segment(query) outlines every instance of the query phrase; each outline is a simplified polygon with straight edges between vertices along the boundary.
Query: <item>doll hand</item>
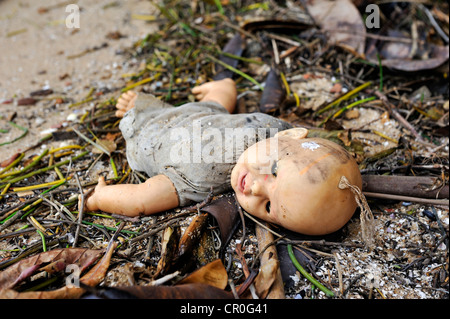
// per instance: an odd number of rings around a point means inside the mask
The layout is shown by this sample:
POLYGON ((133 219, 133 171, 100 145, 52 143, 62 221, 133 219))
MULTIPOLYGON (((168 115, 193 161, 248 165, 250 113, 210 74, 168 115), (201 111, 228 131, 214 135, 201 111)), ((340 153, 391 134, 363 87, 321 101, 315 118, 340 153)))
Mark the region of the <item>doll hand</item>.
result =
MULTIPOLYGON (((98 203, 98 194, 102 192, 102 188, 106 187, 106 183, 104 177, 100 177, 97 185, 92 193, 89 191, 85 192, 84 196, 88 195, 87 199, 85 198, 84 206, 85 210, 92 211, 94 211, 99 210, 98 203), (90 195, 88 194, 91 193, 90 195)), ((80 208, 82 204, 82 197, 83 196, 79 195, 79 199, 78 206, 80 210, 80 208)))
POLYGON ((126 112, 133 108, 135 105, 135 101, 137 97, 137 93, 133 91, 128 91, 124 93, 123 93, 119 99, 118 100, 116 106, 117 109, 116 114, 117 117, 122 118, 126 112))

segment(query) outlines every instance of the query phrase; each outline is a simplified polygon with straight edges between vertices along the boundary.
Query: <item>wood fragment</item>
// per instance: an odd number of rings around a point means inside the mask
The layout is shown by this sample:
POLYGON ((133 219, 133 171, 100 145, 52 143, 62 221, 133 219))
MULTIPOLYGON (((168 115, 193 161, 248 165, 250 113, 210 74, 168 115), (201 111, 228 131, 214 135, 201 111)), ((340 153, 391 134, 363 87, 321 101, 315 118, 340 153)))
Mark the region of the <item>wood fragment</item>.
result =
POLYGON ((449 186, 444 184, 439 177, 415 176, 402 176, 380 175, 363 175, 363 186, 362 188, 364 192, 371 193, 397 195, 427 199, 449 199, 449 186))

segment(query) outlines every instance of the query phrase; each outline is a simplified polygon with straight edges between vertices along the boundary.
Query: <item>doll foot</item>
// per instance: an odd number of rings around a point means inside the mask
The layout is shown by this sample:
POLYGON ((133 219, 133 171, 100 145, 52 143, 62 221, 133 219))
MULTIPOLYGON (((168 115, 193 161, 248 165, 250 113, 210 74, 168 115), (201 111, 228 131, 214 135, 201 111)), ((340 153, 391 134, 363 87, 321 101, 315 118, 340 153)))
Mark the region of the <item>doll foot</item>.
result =
POLYGON ((231 114, 235 108, 236 100, 236 95, 237 95, 235 82, 229 78, 224 79, 205 83, 192 89, 192 92, 198 101, 213 101, 218 103, 225 107, 231 114))
POLYGON ((137 93, 134 91, 128 91, 124 93, 123 93, 119 99, 118 100, 116 106, 117 109, 116 114, 117 117, 122 118, 126 112, 130 110, 135 106, 135 102, 137 98, 137 93))

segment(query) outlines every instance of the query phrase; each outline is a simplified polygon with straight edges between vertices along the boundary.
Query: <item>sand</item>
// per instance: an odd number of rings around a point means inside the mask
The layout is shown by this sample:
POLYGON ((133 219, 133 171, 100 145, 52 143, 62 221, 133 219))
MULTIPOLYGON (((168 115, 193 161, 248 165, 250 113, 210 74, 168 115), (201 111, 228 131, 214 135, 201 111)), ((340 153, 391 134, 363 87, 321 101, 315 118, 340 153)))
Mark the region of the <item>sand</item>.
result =
POLYGON ((81 0, 77 1, 51 0, 42 1, 28 0, 0 0, 0 144, 11 141, 24 133, 7 122, 12 118, 14 123, 30 130, 25 137, 11 144, 0 146, 0 162, 8 158, 13 154, 37 143, 44 133, 53 127, 60 125, 72 112, 81 112, 92 107, 90 103, 72 109, 68 107, 71 103, 83 100, 91 88, 105 92, 112 91, 113 97, 118 97, 119 93, 117 89, 126 86, 126 79, 121 75, 132 71, 133 66, 137 69, 141 61, 136 60, 134 64, 122 53, 139 39, 157 30, 157 24, 134 18, 137 15, 152 15, 157 11, 151 1, 139 0, 101 0, 97 1, 81 0), (19 100, 30 96, 30 92, 50 88, 54 93, 43 97, 37 104, 24 106, 17 105, 19 100), (76 4, 79 9, 79 28, 71 28, 66 22, 78 22, 69 15, 76 11, 65 11, 69 4, 76 4), (113 33, 120 34, 119 39, 112 39, 109 35, 113 33), (67 103, 58 103, 57 97, 63 98, 67 103))

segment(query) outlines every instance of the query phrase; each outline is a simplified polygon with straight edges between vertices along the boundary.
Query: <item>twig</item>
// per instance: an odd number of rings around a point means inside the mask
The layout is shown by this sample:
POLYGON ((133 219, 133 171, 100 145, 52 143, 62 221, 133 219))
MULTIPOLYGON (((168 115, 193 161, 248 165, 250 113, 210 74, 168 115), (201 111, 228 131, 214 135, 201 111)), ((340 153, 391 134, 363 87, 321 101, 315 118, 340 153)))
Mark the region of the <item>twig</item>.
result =
POLYGON ((378 91, 373 91, 373 95, 374 94, 379 97, 383 104, 387 109, 390 114, 404 127, 410 131, 418 141, 423 142, 425 142, 421 136, 409 122, 399 113, 395 110, 395 106, 389 102, 386 96, 382 93, 378 91))
MULTIPOLYGON (((74 157, 69 159, 47 167, 43 168, 37 170, 10 180, 8 180, 8 183, 12 183, 11 184, 16 182, 33 176, 47 171, 55 168, 69 163, 69 162, 77 160, 85 155, 89 153, 89 151, 86 151, 74 157)), ((0 187, 2 187, 6 184, 2 184, 0 187)))
POLYGON ((28 129, 14 123, 15 122, 8 121, 8 123, 17 128, 23 131, 25 133, 23 133, 18 137, 14 139, 11 141, 5 142, 0 144, 0 146, 7 145, 7 144, 11 144, 19 140, 24 137, 28 133, 28 129))
POLYGON ((336 268, 338 273, 339 283, 339 289, 341 294, 343 294, 344 290, 343 288, 342 275, 342 270, 339 262, 338 255, 335 251, 334 255, 336 263, 336 268))
POLYGON ((363 194, 367 197, 386 199, 401 201, 408 202, 413 202, 425 204, 438 205, 449 206, 449 200, 447 199, 435 199, 421 198, 415 197, 405 196, 390 194, 375 193, 369 192, 363 192, 363 194))
POLYGON ((77 130, 76 128, 72 127, 73 131, 83 139, 87 142, 91 144, 95 147, 102 151, 110 156, 110 152, 107 150, 101 145, 97 143, 96 143, 90 139, 82 133, 77 130))
MULTIPOLYGON (((80 204, 78 216, 78 224, 76 228, 74 239, 74 241, 72 245, 72 247, 76 247, 76 246, 78 239, 81 225, 83 217, 84 209, 85 193, 84 195, 83 190, 80 182, 77 173, 73 174, 75 175, 76 181, 79 188, 80 194, 80 204)), ((88 191, 88 192, 92 192, 93 188, 88 191)))
POLYGON ((206 57, 215 63, 219 64, 224 67, 237 74, 243 77, 248 80, 252 83, 256 85, 259 89, 263 91, 264 89, 262 85, 252 77, 235 68, 216 58, 208 54, 206 54, 206 57))
POLYGON ((370 86, 372 83, 369 81, 346 93, 336 99, 321 109, 316 113, 319 115, 330 109, 341 102, 348 99, 349 98, 362 90, 370 86))
POLYGON ((242 209, 237 200, 236 194, 234 194, 235 199, 237 204, 238 211, 241 219, 242 226, 243 232, 242 230, 242 235, 240 241, 241 244, 243 244, 246 236, 246 228, 244 215, 242 209))
POLYGON ((3 169, 0 172, 0 177, 10 169, 16 166, 22 159, 25 155, 25 153, 21 152, 15 160, 3 169))
POLYGON ((260 226, 268 231, 274 235, 278 237, 283 237, 282 235, 274 231, 259 221, 251 215, 244 211, 244 215, 253 221, 260 226))
POLYGON ((423 5, 419 3, 419 4, 416 5, 423 11, 424 11, 430 22, 437 32, 442 38, 446 43, 449 43, 449 38, 447 35, 441 28, 434 18, 430 11, 423 5))
POLYGON ((158 279, 151 282, 150 285, 151 286, 158 286, 163 284, 171 280, 176 277, 180 274, 180 271, 175 271, 174 273, 166 275, 158 279))

